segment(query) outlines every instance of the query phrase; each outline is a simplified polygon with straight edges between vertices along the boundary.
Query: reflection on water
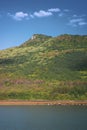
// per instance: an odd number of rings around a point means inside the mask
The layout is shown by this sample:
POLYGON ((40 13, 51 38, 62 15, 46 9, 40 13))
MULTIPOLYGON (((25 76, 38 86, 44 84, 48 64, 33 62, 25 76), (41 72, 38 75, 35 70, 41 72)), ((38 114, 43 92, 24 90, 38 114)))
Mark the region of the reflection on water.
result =
POLYGON ((0 130, 87 130, 87 106, 0 106, 0 130))

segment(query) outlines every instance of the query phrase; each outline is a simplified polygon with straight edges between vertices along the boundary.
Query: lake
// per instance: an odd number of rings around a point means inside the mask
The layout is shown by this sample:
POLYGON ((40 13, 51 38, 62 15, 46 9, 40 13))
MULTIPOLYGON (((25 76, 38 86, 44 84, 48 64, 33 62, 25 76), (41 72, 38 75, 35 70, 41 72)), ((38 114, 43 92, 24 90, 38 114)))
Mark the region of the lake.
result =
POLYGON ((0 130, 87 130, 87 106, 53 106, 47 106, 43 105, 41 106, 0 106, 0 130))

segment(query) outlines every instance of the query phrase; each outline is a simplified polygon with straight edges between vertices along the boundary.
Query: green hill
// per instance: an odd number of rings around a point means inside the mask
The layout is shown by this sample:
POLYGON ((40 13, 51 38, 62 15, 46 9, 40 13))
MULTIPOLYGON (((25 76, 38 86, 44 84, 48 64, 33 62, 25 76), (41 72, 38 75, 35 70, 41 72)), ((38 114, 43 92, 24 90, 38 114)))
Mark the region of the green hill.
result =
POLYGON ((22 44, 18 47, 10 48, 5 50, 1 50, 0 53, 0 99, 26 99, 33 100, 40 99, 57 100, 59 99, 64 100, 68 99, 73 100, 86 100, 87 98, 87 36, 73 35, 69 35, 67 34, 55 37, 48 36, 40 34, 34 34, 31 39, 22 44))

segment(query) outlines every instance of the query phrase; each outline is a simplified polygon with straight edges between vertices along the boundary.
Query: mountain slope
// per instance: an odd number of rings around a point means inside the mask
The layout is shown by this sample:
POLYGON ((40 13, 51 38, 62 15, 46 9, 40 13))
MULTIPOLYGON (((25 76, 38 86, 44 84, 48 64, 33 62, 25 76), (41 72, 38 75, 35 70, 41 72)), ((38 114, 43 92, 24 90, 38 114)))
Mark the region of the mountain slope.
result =
POLYGON ((6 50, 0 51, 0 98, 3 99, 15 98, 18 99, 86 99, 87 97, 87 44, 87 36, 71 35, 67 35, 67 34, 56 37, 53 37, 40 34, 35 34, 28 41, 18 47, 10 48, 6 50))

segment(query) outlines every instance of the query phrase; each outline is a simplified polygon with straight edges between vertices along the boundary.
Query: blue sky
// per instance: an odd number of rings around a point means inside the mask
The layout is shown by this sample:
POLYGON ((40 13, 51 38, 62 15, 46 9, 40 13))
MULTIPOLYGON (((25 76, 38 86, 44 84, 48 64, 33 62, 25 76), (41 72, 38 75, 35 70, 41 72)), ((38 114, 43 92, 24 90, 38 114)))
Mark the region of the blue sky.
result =
POLYGON ((55 36, 63 34, 74 34, 87 35, 87 0, 0 0, 0 50, 5 49, 11 47, 17 46, 21 44, 25 41, 29 39, 33 34, 44 34, 48 35, 55 36))

